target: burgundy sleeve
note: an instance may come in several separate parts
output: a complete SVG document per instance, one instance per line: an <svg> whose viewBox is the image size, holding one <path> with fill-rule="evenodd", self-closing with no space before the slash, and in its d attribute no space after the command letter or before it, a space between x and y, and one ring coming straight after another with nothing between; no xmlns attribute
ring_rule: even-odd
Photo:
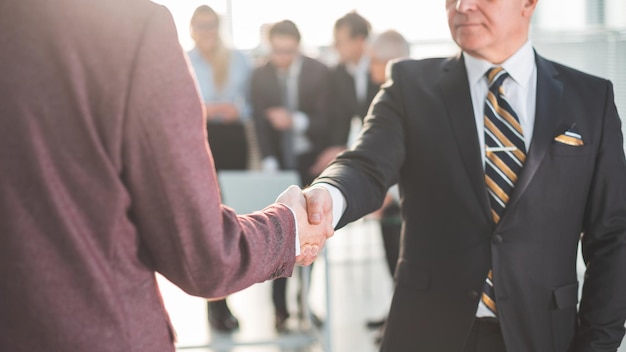
<svg viewBox="0 0 626 352"><path fill-rule="evenodd" d="M144 36L136 53L136 61L128 89L123 148L124 169L122 176L128 190L131 204L129 215L136 225L145 259L154 269L190 294L207 297L223 296L262 281L291 275L295 261L295 220L290 210L284 206L275 205L247 216L237 216L233 210L222 205L212 159L207 142L200 97L179 43L171 16L165 8L160 6L144 30Z"/></svg>

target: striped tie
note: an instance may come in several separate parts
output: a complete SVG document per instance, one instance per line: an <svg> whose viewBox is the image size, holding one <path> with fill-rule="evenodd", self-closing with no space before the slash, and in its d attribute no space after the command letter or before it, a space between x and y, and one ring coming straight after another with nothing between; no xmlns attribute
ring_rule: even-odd
<svg viewBox="0 0 626 352"><path fill-rule="evenodd" d="M489 89L484 110L486 162L485 167L485 180L488 190L493 220L497 224L503 215L506 207L526 158L526 152L523 132L517 116L504 96L505 93L502 84L509 74L501 67L495 67L486 72L489 83ZM486 279L483 290L482 301L493 313L497 315L493 281L493 274L490 270Z"/></svg>

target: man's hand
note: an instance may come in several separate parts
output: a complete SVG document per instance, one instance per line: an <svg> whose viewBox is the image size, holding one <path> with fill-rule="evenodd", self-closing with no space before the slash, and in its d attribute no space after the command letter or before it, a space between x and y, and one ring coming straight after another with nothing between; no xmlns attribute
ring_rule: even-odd
<svg viewBox="0 0 626 352"><path fill-rule="evenodd" d="M315 164L308 170L312 175L318 175L337 157L336 156L347 149L343 146L333 146L329 147L322 152L317 159Z"/></svg>
<svg viewBox="0 0 626 352"><path fill-rule="evenodd" d="M239 113L238 109L234 104L230 103L220 103L219 105L218 103L219 115L223 118L223 122L230 123L235 122L239 120Z"/></svg>
<svg viewBox="0 0 626 352"><path fill-rule="evenodd" d="M277 203L282 203L288 206L295 212L299 238L300 242L300 255L296 257L296 264L301 265L309 265L315 260L322 249L326 239L332 236L334 232L332 225L332 213L330 212L314 223L311 223L307 211L307 201L299 187L295 186L291 186L277 198Z"/></svg>
<svg viewBox="0 0 626 352"><path fill-rule="evenodd" d="M365 216L366 219L378 220L379 221L383 218L384 212L389 206L393 204L394 200L394 199L391 194L387 193L384 200L383 205L377 210Z"/></svg>
<svg viewBox="0 0 626 352"><path fill-rule="evenodd" d="M328 225L332 228L333 217L332 212L332 198L330 192L325 188L319 186L317 187L314 186L303 191L304 196L306 200L306 206L308 214L308 222L313 225Z"/></svg>
<svg viewBox="0 0 626 352"><path fill-rule="evenodd" d="M292 115L288 110L283 107L274 107L266 110L266 114L267 118L271 124L274 128L280 131L284 131L292 128L293 124L293 119Z"/></svg>
<svg viewBox="0 0 626 352"><path fill-rule="evenodd" d="M239 112L237 108L234 104L228 103L205 103L204 106L205 113L208 121L212 121L217 120L224 123L229 123L236 122L239 118Z"/></svg>

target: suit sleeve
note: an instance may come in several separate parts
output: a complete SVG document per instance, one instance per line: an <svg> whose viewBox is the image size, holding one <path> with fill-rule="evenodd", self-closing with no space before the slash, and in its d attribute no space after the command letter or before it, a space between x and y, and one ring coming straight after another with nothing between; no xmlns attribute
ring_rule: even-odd
<svg viewBox="0 0 626 352"><path fill-rule="evenodd" d="M584 260L587 266L579 312L580 325L577 334L577 342L575 351L616 351L624 335L624 325L626 317L626 163L624 155L620 120L615 106L612 85L607 83L606 91L605 111L602 120L602 136L599 146L593 181L586 208L583 226L582 248Z"/></svg>
<svg viewBox="0 0 626 352"><path fill-rule="evenodd" d="M144 262L190 294L207 297L223 296L262 281L291 275L295 260L295 221L290 210L283 206L275 205L247 216L237 216L234 211L222 205L212 159L208 147L200 99L178 41L171 16L166 9L160 6L144 30L144 37L137 50L135 67L131 74L124 128L123 169L122 177L128 190L131 203L129 213L139 232Z"/></svg>
<svg viewBox="0 0 626 352"><path fill-rule="evenodd" d="M370 113L365 120L363 128L355 145L348 151L340 155L320 176L315 182L323 182L328 183L338 188L346 199L346 210L338 225L339 228L376 210L382 205L387 189L397 182L399 171L404 161L405 153L405 113L400 79L403 75L400 67L394 65L391 70L390 79L383 85L381 94L374 100Z"/></svg>

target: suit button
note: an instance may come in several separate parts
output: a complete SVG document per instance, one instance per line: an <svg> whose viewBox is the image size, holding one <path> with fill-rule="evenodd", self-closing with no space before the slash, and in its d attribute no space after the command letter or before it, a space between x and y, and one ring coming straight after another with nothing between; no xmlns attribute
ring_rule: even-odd
<svg viewBox="0 0 626 352"><path fill-rule="evenodd" d="M501 235L497 234L492 237L492 241L493 243L498 245L503 243L503 239Z"/></svg>
<svg viewBox="0 0 626 352"><path fill-rule="evenodd" d="M479 296L479 293L477 291L473 290L472 290L468 292L468 298L472 300L476 300Z"/></svg>

